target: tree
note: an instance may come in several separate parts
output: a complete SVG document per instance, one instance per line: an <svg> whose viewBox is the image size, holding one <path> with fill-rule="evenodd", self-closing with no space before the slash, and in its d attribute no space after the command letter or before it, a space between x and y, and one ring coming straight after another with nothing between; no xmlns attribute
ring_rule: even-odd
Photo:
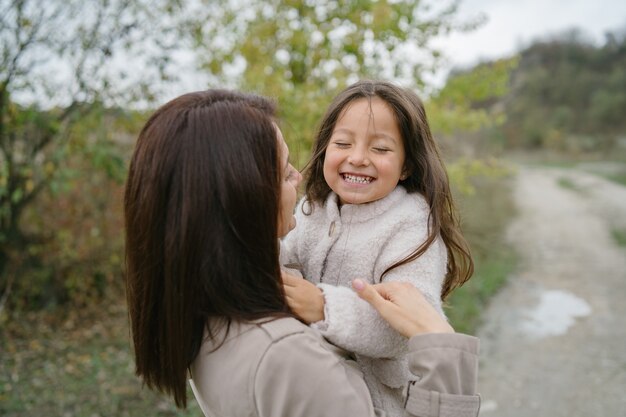
<svg viewBox="0 0 626 417"><path fill-rule="evenodd" d="M155 82L168 77L168 50L175 46L174 27L168 28L168 11L176 7L175 1L121 0L51 0L44 2L33 0L0 0L0 272L0 311L23 262L33 256L32 246L45 240L45 224L36 230L26 230L22 220L25 212L46 192L57 192L68 185L68 181L78 175L68 164L73 155L82 154L83 158L89 159L114 178L123 179L123 161L115 148L110 146L111 132L106 130L104 109L123 103L149 99ZM140 78L133 76L124 62L134 60L149 63ZM99 129L88 132L80 131L80 125L90 118L100 120ZM152 23L156 14L163 23L157 34Z"/></svg>
<svg viewBox="0 0 626 417"><path fill-rule="evenodd" d="M623 116L626 106L626 35L615 32L607 34L607 43L600 47L588 40L580 31L571 30L550 38L537 41L520 52L519 66L512 74L510 91L502 102L508 119L501 128L500 135L506 138L507 146L531 149L549 148L555 150L574 152L599 151L607 153L613 151L616 142L626 127Z"/></svg>
<svg viewBox="0 0 626 417"><path fill-rule="evenodd" d="M444 87L431 96L427 105L433 130L441 133L448 134L458 131L472 132L501 124L504 120L503 108L497 104L509 91L510 76L518 64L518 57L513 57L480 64L470 69L453 71L449 76Z"/></svg>
<svg viewBox="0 0 626 417"><path fill-rule="evenodd" d="M195 46L206 67L220 84L233 85L277 98L283 115L286 138L292 148L310 149L313 128L334 95L348 84L364 77L393 79L413 88L424 86L423 73L434 70L440 64L441 54L432 44L433 38L455 31L470 30L478 21L462 23L457 20L458 1L430 2L415 0L381 1L367 0L332 1L289 0L253 1L223 0L204 2L201 8L193 11L187 26L196 39ZM306 160L307 152L301 154L301 161Z"/></svg>

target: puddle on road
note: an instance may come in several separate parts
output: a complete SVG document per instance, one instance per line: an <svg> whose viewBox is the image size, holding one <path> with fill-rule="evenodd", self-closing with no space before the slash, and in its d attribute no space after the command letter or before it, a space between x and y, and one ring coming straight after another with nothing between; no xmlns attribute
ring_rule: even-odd
<svg viewBox="0 0 626 417"><path fill-rule="evenodd" d="M577 318L588 316L592 310L588 303L584 300L568 292L559 290L549 290L541 293L539 305L527 312L520 328L528 335L535 338L541 338L565 334L568 330L575 322Z"/></svg>

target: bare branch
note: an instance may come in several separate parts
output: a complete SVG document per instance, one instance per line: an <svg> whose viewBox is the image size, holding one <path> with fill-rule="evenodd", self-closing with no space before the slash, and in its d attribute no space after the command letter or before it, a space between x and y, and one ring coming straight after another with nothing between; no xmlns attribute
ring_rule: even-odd
<svg viewBox="0 0 626 417"><path fill-rule="evenodd" d="M15 279L15 274L10 272L10 273L6 274L7 278L7 284L2 295L2 297L0 297L0 315L1 315L11 293L13 283Z"/></svg>
<svg viewBox="0 0 626 417"><path fill-rule="evenodd" d="M7 73L3 82L4 87L9 86L14 75L19 71L19 67L18 63L21 58L26 52L30 46L34 44L43 23L44 17L43 9L40 9L38 19L34 20L30 30L24 26L25 19L22 13L24 5L23 2L15 2L17 5L17 15L16 22L17 24L13 33L16 45L16 50L10 62L7 66ZM26 39L22 39L24 33L26 33Z"/></svg>

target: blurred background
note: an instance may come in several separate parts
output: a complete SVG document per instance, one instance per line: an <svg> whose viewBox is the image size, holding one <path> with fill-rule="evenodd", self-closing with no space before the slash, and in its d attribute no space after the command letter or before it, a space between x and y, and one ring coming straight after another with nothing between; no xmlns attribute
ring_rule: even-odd
<svg viewBox="0 0 626 417"><path fill-rule="evenodd" d="M220 86L257 92L277 99L282 127L296 166L305 165L317 124L334 95L359 78L384 78L413 89L424 99L431 127L442 148L477 267L475 277L448 300L447 314L457 330L476 334L485 318L480 313L519 266L520 254L505 232L520 211L513 194L519 168L547 167L585 171L624 187L626 180L626 2L609 0L588 1L402 0L284 0L0 0L0 414L4 416L201 416L193 400L188 410L176 410L170 400L144 389L134 375L124 294L122 192L129 160L138 131L151 112L166 101L185 92ZM626 256L626 229L616 226L612 231L615 242ZM573 184L560 178L561 189L576 188Z"/></svg>

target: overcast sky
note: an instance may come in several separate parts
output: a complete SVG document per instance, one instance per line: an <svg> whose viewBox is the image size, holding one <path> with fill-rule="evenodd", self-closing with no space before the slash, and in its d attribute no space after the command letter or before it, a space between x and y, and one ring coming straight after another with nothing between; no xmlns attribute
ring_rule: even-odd
<svg viewBox="0 0 626 417"><path fill-rule="evenodd" d="M472 65L483 59L491 59L512 54L538 37L563 31L569 28L577 27L588 33L598 43L603 41L605 32L618 29L626 30L626 0L461 0L460 15L470 17L482 13L486 15L487 21L481 28L467 34L451 36L441 41L452 63L459 65Z"/></svg>

